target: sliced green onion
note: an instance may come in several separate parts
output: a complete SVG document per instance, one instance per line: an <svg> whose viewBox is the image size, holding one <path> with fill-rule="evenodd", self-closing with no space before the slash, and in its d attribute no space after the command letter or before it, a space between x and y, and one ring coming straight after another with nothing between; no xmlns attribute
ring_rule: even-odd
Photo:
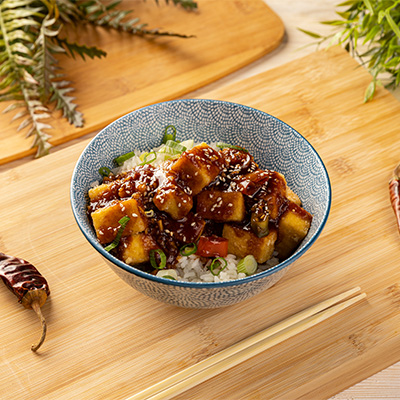
<svg viewBox="0 0 400 400"><path fill-rule="evenodd" d="M157 155L155 151L151 151L153 152L147 153L144 157L144 159L142 163L138 164L140 166L144 165L149 164L157 159ZM149 160L148 157L150 156L153 155L153 158Z"/></svg>
<svg viewBox="0 0 400 400"><path fill-rule="evenodd" d="M150 218L154 217L155 213L154 214L154 210L147 210L149 211L145 211L145 215L149 218Z"/></svg>
<svg viewBox="0 0 400 400"><path fill-rule="evenodd" d="M257 261L253 255L248 255L246 256L240 260L237 266L237 271L240 273L244 273L247 275L251 275L255 273L257 269L258 265Z"/></svg>
<svg viewBox="0 0 400 400"><path fill-rule="evenodd" d="M156 274L157 277L160 277L172 280L178 280L178 276L176 270L174 269L166 269L162 270L159 270Z"/></svg>
<svg viewBox="0 0 400 400"><path fill-rule="evenodd" d="M140 160L143 161L145 157L149 154L149 152L146 152L142 153L139 157Z"/></svg>
<svg viewBox="0 0 400 400"><path fill-rule="evenodd" d="M168 140L158 151L159 154L163 154L164 155L164 159L172 159L177 157L183 152L187 150L188 149L184 146L183 146L177 142L170 140Z"/></svg>
<svg viewBox="0 0 400 400"><path fill-rule="evenodd" d="M171 148L180 153L181 153L187 150L187 148L179 143L175 141L171 140L168 140L165 144L166 146Z"/></svg>
<svg viewBox="0 0 400 400"><path fill-rule="evenodd" d="M193 139L190 139L180 142L181 145L186 147L186 150L189 150L193 148L194 146L194 141Z"/></svg>
<svg viewBox="0 0 400 400"><path fill-rule="evenodd" d="M120 225L119 229L115 238L114 241L104 248L108 252L117 247L121 238L123 232L126 227L126 226L130 219L128 216L125 216L118 221Z"/></svg>
<svg viewBox="0 0 400 400"><path fill-rule="evenodd" d="M118 156L120 157L115 158L114 161L118 166L120 166L127 160L135 156L135 152L133 151L128 153Z"/></svg>
<svg viewBox="0 0 400 400"><path fill-rule="evenodd" d="M226 267L227 265L227 261L225 258L221 257L218 257L214 259L211 264L208 268L210 271L214 276L218 276Z"/></svg>
<svg viewBox="0 0 400 400"><path fill-rule="evenodd" d="M165 129L164 134L162 141L162 143L166 143L168 140L172 140L175 141L176 137L176 130L175 126L171 125L167 125ZM171 128L173 131L173 133L171 134L168 133L168 130Z"/></svg>
<svg viewBox="0 0 400 400"><path fill-rule="evenodd" d="M167 259L165 253L160 249L151 249L149 253L151 266L156 269L158 269L160 270L165 268ZM158 264L156 260L156 253L158 254L160 259L160 263Z"/></svg>
<svg viewBox="0 0 400 400"><path fill-rule="evenodd" d="M183 256L188 256L193 254L197 251L197 247L196 243L191 243L183 246L180 250L180 254Z"/></svg>
<svg viewBox="0 0 400 400"><path fill-rule="evenodd" d="M243 151L244 152L248 153L248 151L244 148L240 146L232 145L225 143L221 142L217 142L219 143L216 143L216 146L222 149L225 148L230 148Z"/></svg>
<svg viewBox="0 0 400 400"><path fill-rule="evenodd" d="M107 167L101 167L98 172L99 172L100 175L104 177L108 177L111 172L111 170Z"/></svg>
<svg viewBox="0 0 400 400"><path fill-rule="evenodd" d="M159 148L158 154L162 155L164 160L174 159L179 158L179 157L181 153L170 147L165 145L163 145L163 146L160 150Z"/></svg>

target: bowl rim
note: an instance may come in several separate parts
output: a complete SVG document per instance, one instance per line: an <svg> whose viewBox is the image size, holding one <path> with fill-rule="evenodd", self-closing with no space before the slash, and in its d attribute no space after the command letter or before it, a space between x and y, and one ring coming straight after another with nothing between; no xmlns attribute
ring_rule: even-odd
<svg viewBox="0 0 400 400"><path fill-rule="evenodd" d="M71 179L70 192L70 202L73 214L79 228L87 240L106 260L127 272L135 275L141 278L167 285L200 289L203 288L216 288L234 286L240 284L249 283L264 278L277 272L287 267L304 254L318 238L326 224L330 213L332 198L332 191L330 179L327 170L321 157L308 140L295 129L280 119L268 113L252 107L238 103L223 100L205 99L179 99L160 102L145 106L132 111L118 118L100 130L89 142L81 153L74 167ZM77 214L73 193L73 184L78 174L78 166L95 139L105 131L130 115L146 109L158 107L161 105L177 103L180 102L197 102L230 104L240 108L244 108L256 113L262 114L285 125L297 136L301 138L305 141L316 158L320 163L325 178L327 183L327 202L324 215L319 227L314 233L307 244L287 259L266 270L250 276L229 281L217 282L191 282L166 279L140 270L123 262L105 250L98 241L93 241L91 237L86 233L84 228L81 224Z"/></svg>

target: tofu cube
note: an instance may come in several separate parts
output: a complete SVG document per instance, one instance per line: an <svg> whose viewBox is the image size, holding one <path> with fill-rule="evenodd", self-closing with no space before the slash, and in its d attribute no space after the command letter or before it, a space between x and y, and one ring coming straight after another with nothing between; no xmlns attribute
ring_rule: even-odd
<svg viewBox="0 0 400 400"><path fill-rule="evenodd" d="M224 224L223 232L222 236L228 240L228 253L236 255L238 258L242 258L249 254L253 255L259 264L263 264L271 258L275 248L275 244L277 237L277 233L275 230L271 230L268 235L261 238L259 238L251 231L229 224Z"/></svg>
<svg viewBox="0 0 400 400"><path fill-rule="evenodd" d="M117 199L118 197L118 187L112 183L115 183L113 182L111 183L104 183L90 189L88 192L89 197L92 202L101 200L107 192L107 198L109 202L112 199Z"/></svg>
<svg viewBox="0 0 400 400"><path fill-rule="evenodd" d="M278 230L278 240L276 245L276 249L280 260L286 259L288 257L293 253L300 243L308 233L312 220L311 214L291 201L287 210L284 212L279 221Z"/></svg>
<svg viewBox="0 0 400 400"><path fill-rule="evenodd" d="M243 194L239 192L226 192L214 190L208 190L200 193L197 197L197 204L196 211L202 218L207 219L214 220L218 222L239 222L243 220L245 216L245 204Z"/></svg>
<svg viewBox="0 0 400 400"><path fill-rule="evenodd" d="M124 201L115 202L106 207L100 208L90 214L91 215L96 234L101 244L111 243L115 238L120 227L119 220L127 215L130 219L125 228L121 236L126 236L135 233L144 231L147 226L147 218L144 212L136 200L132 198Z"/></svg>
<svg viewBox="0 0 400 400"><path fill-rule="evenodd" d="M149 254L150 250L158 248L157 244L151 236L144 233L137 233L129 236L123 239L120 244L118 249L122 260L126 263L130 265L134 265L144 263L149 261Z"/></svg>
<svg viewBox="0 0 400 400"><path fill-rule="evenodd" d="M178 220L184 217L189 213L193 206L193 200L192 196L188 195L184 190L175 184L174 184L173 180L168 180L161 186L157 190L153 198L153 202L158 209L165 212L169 214L173 219Z"/></svg>
<svg viewBox="0 0 400 400"><path fill-rule="evenodd" d="M196 195L205 187L215 179L220 172L222 165L221 154L206 144L203 143L189 150L184 152L176 162L171 167L170 171L177 176L177 184L186 189L187 193L192 195Z"/></svg>
<svg viewBox="0 0 400 400"><path fill-rule="evenodd" d="M282 206L286 200L286 189L287 187L285 178L279 173L275 173L271 177L268 182L267 190L264 199L267 203L269 212L270 219L274 219L278 218Z"/></svg>
<svg viewBox="0 0 400 400"><path fill-rule="evenodd" d="M283 174L277 173L281 178L286 186L285 195L288 200L300 206L301 206L301 201L297 194L291 190L287 184L286 180Z"/></svg>
<svg viewBox="0 0 400 400"><path fill-rule="evenodd" d="M288 200L298 205L299 206L301 206L301 201L297 194L294 192L287 186L286 191L286 196Z"/></svg>
<svg viewBox="0 0 400 400"><path fill-rule="evenodd" d="M206 223L199 215L190 212L188 215L178 221L171 218L163 218L162 221L163 228L165 231L169 231L173 239L181 245L186 244L197 242L204 230Z"/></svg>
<svg viewBox="0 0 400 400"><path fill-rule="evenodd" d="M101 184L97 186L90 189L88 192L89 197L91 201L95 201L96 200L100 197L107 191L110 189L110 185L108 184Z"/></svg>

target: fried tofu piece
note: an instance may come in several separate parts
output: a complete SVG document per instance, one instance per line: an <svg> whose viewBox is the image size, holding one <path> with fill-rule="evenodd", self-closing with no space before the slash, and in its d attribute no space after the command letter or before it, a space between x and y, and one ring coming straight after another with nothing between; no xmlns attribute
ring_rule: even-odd
<svg viewBox="0 0 400 400"><path fill-rule="evenodd" d="M88 192L89 197L91 201L95 201L101 197L108 191L110 191L111 185L109 184L101 184L97 186L90 189Z"/></svg>
<svg viewBox="0 0 400 400"><path fill-rule="evenodd" d="M298 205L299 206L301 206L301 201L297 194L287 185L287 182L284 176L284 175L281 174L277 172L276 174L278 174L282 179L286 187L285 193L285 197L290 201Z"/></svg>
<svg viewBox="0 0 400 400"><path fill-rule="evenodd" d="M279 221L278 230L278 240L276 245L276 249L280 260L286 259L288 257L292 254L307 234L309 230L312 220L312 215L296 204L291 202L287 210L284 212Z"/></svg>
<svg viewBox="0 0 400 400"><path fill-rule="evenodd" d="M287 186L285 178L280 173L274 173L272 177L268 180L268 184L267 191L263 198L267 202L269 213L270 219L275 219L279 217L281 207L286 200L286 192Z"/></svg>
<svg viewBox="0 0 400 400"><path fill-rule="evenodd" d="M299 206L301 206L301 201L297 194L294 192L287 186L286 191L286 198L290 201L294 203Z"/></svg>
<svg viewBox="0 0 400 400"><path fill-rule="evenodd" d="M118 191L118 180L110 183L104 183L92 188L88 192L91 203L98 202L98 207L103 207L107 205L112 201L120 198Z"/></svg>
<svg viewBox="0 0 400 400"><path fill-rule="evenodd" d="M271 258L275 248L275 244L277 237L277 233L275 230L271 230L268 235L261 238L259 238L251 231L247 230L228 224L224 224L222 236L228 240L228 253L236 255L238 258L242 258L249 254L253 255L258 263L263 264Z"/></svg>
<svg viewBox="0 0 400 400"><path fill-rule="evenodd" d="M202 218L209 219L219 222L239 222L243 220L245 216L245 204L243 194L239 192L227 192L215 190L208 190L200 193L197 197L197 204L196 211Z"/></svg>
<svg viewBox="0 0 400 400"><path fill-rule="evenodd" d="M130 235L122 240L119 246L119 249L121 260L130 265L134 265L144 263L149 261L149 254L150 250L158 248L157 244L151 236L144 233L138 233Z"/></svg>
<svg viewBox="0 0 400 400"><path fill-rule="evenodd" d="M219 173L222 167L222 162L220 153L204 143L203 143L189 150L184 152L176 162L172 165L170 170L172 174L176 175L178 185L185 189L188 194L196 195L205 187L214 180Z"/></svg>
<svg viewBox="0 0 400 400"><path fill-rule="evenodd" d="M96 234L101 244L104 244L112 242L116 236L120 227L119 220L127 215L130 219L125 228L121 236L126 236L130 234L144 231L147 226L147 218L143 210L135 199L132 198L124 201L115 202L108 206L98 209L90 214L91 215Z"/></svg>
<svg viewBox="0 0 400 400"><path fill-rule="evenodd" d="M165 212L169 214L173 219L178 220L184 217L189 213L193 206L193 198L171 180L167 180L162 186L160 186L157 190L153 198L153 202L158 209Z"/></svg>
<svg viewBox="0 0 400 400"><path fill-rule="evenodd" d="M174 220L171 218L163 218L162 221L163 228L165 231L169 231L174 240L181 244L187 244L197 242L204 230L206 223L197 213L190 212L187 216L179 220Z"/></svg>

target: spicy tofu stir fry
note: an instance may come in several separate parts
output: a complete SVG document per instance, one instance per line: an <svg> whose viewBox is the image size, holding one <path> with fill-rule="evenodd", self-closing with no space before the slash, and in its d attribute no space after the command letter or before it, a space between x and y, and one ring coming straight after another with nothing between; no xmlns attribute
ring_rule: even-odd
<svg viewBox="0 0 400 400"><path fill-rule="evenodd" d="M139 161L133 168L123 172L103 170L103 182L89 190L90 203L88 211L99 242L124 262L150 273L155 273L162 268L174 269L180 257L195 254L205 259L222 258L232 253L240 260L249 256L259 264L265 263L273 256L283 260L292 254L306 235L311 225L312 217L301 205L299 197L289 188L283 175L275 171L260 169L249 152L243 148L222 144L215 145L179 143L174 140L168 140L159 150L141 154ZM133 151L116 160L120 164L126 159L135 156ZM163 162L154 162L161 154Z"/></svg>

